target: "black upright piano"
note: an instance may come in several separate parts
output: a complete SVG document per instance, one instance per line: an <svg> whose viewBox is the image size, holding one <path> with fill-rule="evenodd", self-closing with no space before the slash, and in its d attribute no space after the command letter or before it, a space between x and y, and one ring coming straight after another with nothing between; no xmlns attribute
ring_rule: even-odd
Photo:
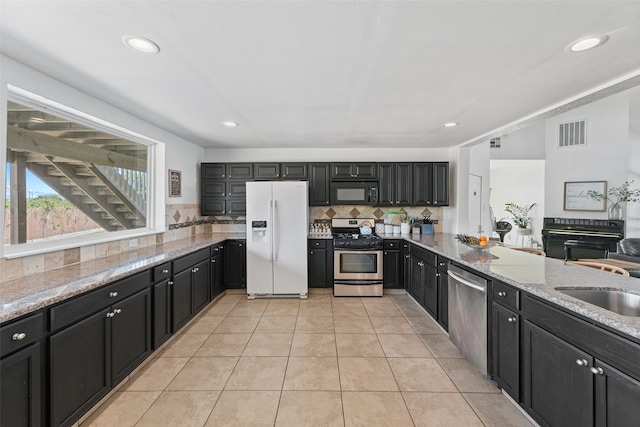
<svg viewBox="0 0 640 427"><path fill-rule="evenodd" d="M544 218L542 233L543 249L549 257L565 259L565 241L586 242L584 246L578 244L571 249L571 259L586 258L605 258L608 252L615 252L617 248L617 243L624 238L624 221L618 220L584 219L572 218ZM597 245L589 245L593 242Z"/></svg>

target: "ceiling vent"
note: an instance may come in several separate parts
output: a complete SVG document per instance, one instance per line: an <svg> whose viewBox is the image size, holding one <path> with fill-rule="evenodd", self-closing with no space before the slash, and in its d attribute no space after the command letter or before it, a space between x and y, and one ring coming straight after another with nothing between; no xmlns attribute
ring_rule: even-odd
<svg viewBox="0 0 640 427"><path fill-rule="evenodd" d="M559 132L558 147L563 147L580 146L586 144L586 120L574 122L559 124Z"/></svg>
<svg viewBox="0 0 640 427"><path fill-rule="evenodd" d="M495 137L497 138L492 138L490 141L490 148L500 148L501 146L501 138L499 137Z"/></svg>

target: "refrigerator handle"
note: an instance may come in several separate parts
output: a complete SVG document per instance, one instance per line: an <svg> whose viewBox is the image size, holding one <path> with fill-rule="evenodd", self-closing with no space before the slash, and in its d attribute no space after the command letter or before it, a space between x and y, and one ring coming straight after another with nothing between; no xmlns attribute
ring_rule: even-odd
<svg viewBox="0 0 640 427"><path fill-rule="evenodd" d="M273 199L272 204L272 232L273 252L272 250L273 256L273 261L277 263L278 253L278 239L277 241L278 233L278 228L277 224L278 220L277 211L277 201Z"/></svg>
<svg viewBox="0 0 640 427"><path fill-rule="evenodd" d="M273 242L273 229L274 225L273 218L274 220L273 207L273 200L269 200L268 205L268 219L269 223L268 230L269 254L270 261L273 261L273 255L274 251Z"/></svg>

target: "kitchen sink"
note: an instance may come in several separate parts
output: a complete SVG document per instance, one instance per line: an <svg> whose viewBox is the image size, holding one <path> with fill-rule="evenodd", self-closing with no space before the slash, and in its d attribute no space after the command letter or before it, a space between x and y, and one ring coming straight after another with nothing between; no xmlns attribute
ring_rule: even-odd
<svg viewBox="0 0 640 427"><path fill-rule="evenodd" d="M559 292L624 316L640 317L640 295L627 292L615 289L595 289L573 288L556 288Z"/></svg>

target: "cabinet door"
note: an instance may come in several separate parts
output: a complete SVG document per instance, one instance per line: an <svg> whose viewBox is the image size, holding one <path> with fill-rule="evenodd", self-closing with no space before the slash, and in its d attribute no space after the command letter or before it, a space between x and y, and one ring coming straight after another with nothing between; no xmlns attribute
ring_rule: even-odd
<svg viewBox="0 0 640 427"><path fill-rule="evenodd" d="M524 407L531 416L543 426L592 426L594 422L594 377L589 368L593 366L593 357L546 331L525 320L523 328L524 352Z"/></svg>
<svg viewBox="0 0 640 427"><path fill-rule="evenodd" d="M379 179L378 186L379 191L378 198L378 206L393 206L396 199L396 163L378 163L378 175Z"/></svg>
<svg viewBox="0 0 640 427"><path fill-rule="evenodd" d="M351 163L331 163L331 179L343 179L347 180L355 178Z"/></svg>
<svg viewBox="0 0 640 427"><path fill-rule="evenodd" d="M447 162L433 163L433 193L432 197L433 205L438 206L449 206L449 165Z"/></svg>
<svg viewBox="0 0 640 427"><path fill-rule="evenodd" d="M220 263L221 257L219 256L213 256L210 261L210 289L211 301L215 298L222 292L221 279L221 267Z"/></svg>
<svg viewBox="0 0 640 427"><path fill-rule="evenodd" d="M448 311L448 279L447 270L438 269L437 274L438 308L438 315L437 320L440 325L448 332L448 320L449 316Z"/></svg>
<svg viewBox="0 0 640 427"><path fill-rule="evenodd" d="M186 270L174 275L171 295L172 303L172 331L175 332L181 328L192 316L192 310L191 269Z"/></svg>
<svg viewBox="0 0 640 427"><path fill-rule="evenodd" d="M401 287L401 257L400 250L384 250L383 255L383 283L384 288L397 288Z"/></svg>
<svg viewBox="0 0 640 427"><path fill-rule="evenodd" d="M377 179L377 164L373 162L368 162L366 163L354 163L352 166L352 173L354 174L354 178L361 179Z"/></svg>
<svg viewBox="0 0 640 427"><path fill-rule="evenodd" d="M308 265L308 281L309 287L319 288L323 288L327 286L327 249L320 247L314 247L314 242L313 240L309 242Z"/></svg>
<svg viewBox="0 0 640 427"><path fill-rule="evenodd" d="M231 198L227 200L228 205L227 214L230 215L246 215L246 199L235 199Z"/></svg>
<svg viewBox="0 0 640 427"><path fill-rule="evenodd" d="M330 182L329 175L330 165L327 163L309 163L309 206L325 206L330 205Z"/></svg>
<svg viewBox="0 0 640 427"><path fill-rule="evenodd" d="M614 368L598 360L597 359L594 373L596 384L596 427L617 426L629 426L638 425L640 418L640 382L635 379L628 376Z"/></svg>
<svg viewBox="0 0 640 427"><path fill-rule="evenodd" d="M403 249L401 253L402 259L402 266L401 270L402 274L402 285L405 290L410 293L411 277L411 265L412 265L410 253L409 254L408 243L403 243ZM404 245L407 245L406 249Z"/></svg>
<svg viewBox="0 0 640 427"><path fill-rule="evenodd" d="M308 167L307 163L282 163L281 168L282 178L286 180L306 180L308 177Z"/></svg>
<svg viewBox="0 0 640 427"><path fill-rule="evenodd" d="M123 300L112 306L111 329L111 366L112 384L115 385L123 379L151 353L151 294L149 288Z"/></svg>
<svg viewBox="0 0 640 427"><path fill-rule="evenodd" d="M413 186L413 204L417 206L429 206L433 205L433 182L432 178L433 172L433 163L414 163L413 166L414 173Z"/></svg>
<svg viewBox="0 0 640 427"><path fill-rule="evenodd" d="M504 307L494 302L492 305L492 346L493 374L496 381L516 402L520 402L520 339L519 326L520 320L519 315Z"/></svg>
<svg viewBox="0 0 640 427"><path fill-rule="evenodd" d="M434 319L437 319L438 313L438 299L436 270L434 266L424 262L423 271L423 282L424 308L430 313Z"/></svg>
<svg viewBox="0 0 640 427"><path fill-rule="evenodd" d="M267 180L280 179L280 163L256 163L254 166L255 180Z"/></svg>
<svg viewBox="0 0 640 427"><path fill-rule="evenodd" d="M201 181L201 193L202 197L225 197L227 192L226 181L220 180L211 180L207 179Z"/></svg>
<svg viewBox="0 0 640 427"><path fill-rule="evenodd" d="M413 165L410 163L397 163L395 166L395 204L401 206L409 206L413 205Z"/></svg>
<svg viewBox="0 0 640 427"><path fill-rule="evenodd" d="M423 281L424 275L424 270L425 264L423 260L411 254L411 272L410 289L410 293L416 300L420 305L424 306L424 285Z"/></svg>
<svg viewBox="0 0 640 427"><path fill-rule="evenodd" d="M231 198L246 198L246 181L229 181L227 185L227 195Z"/></svg>
<svg viewBox="0 0 640 427"><path fill-rule="evenodd" d="M226 214L227 199L223 198L218 198L203 197L201 200L201 216L218 215L222 215Z"/></svg>
<svg viewBox="0 0 640 427"><path fill-rule="evenodd" d="M49 346L49 360L50 378L49 389L51 417L50 424L57 426L62 424L69 425L74 422L108 392L111 386L107 368L110 361L110 323L107 315L111 310L107 308L64 329L50 337Z"/></svg>
<svg viewBox="0 0 640 427"><path fill-rule="evenodd" d="M28 427L34 427L42 425L41 410L43 403L41 399L41 344L37 342L30 346L0 361L0 420L3 426Z"/></svg>
<svg viewBox="0 0 640 427"><path fill-rule="evenodd" d="M227 165L228 177L230 179L241 179L250 180L254 178L253 163L230 163Z"/></svg>
<svg viewBox="0 0 640 427"><path fill-rule="evenodd" d="M195 265L192 269L192 277L191 275L192 285L193 311L194 314L200 311L210 301L209 296L209 290L210 286L209 282L210 276L209 272L210 258Z"/></svg>
<svg viewBox="0 0 640 427"><path fill-rule="evenodd" d="M225 243L224 266L224 282L226 288L246 288L246 249L243 242L230 240Z"/></svg>
<svg viewBox="0 0 640 427"><path fill-rule="evenodd" d="M165 280L153 286L153 348L156 349L168 339L171 335L171 292L170 280Z"/></svg>
<svg viewBox="0 0 640 427"><path fill-rule="evenodd" d="M227 172L225 163L201 163L201 179L225 179Z"/></svg>

